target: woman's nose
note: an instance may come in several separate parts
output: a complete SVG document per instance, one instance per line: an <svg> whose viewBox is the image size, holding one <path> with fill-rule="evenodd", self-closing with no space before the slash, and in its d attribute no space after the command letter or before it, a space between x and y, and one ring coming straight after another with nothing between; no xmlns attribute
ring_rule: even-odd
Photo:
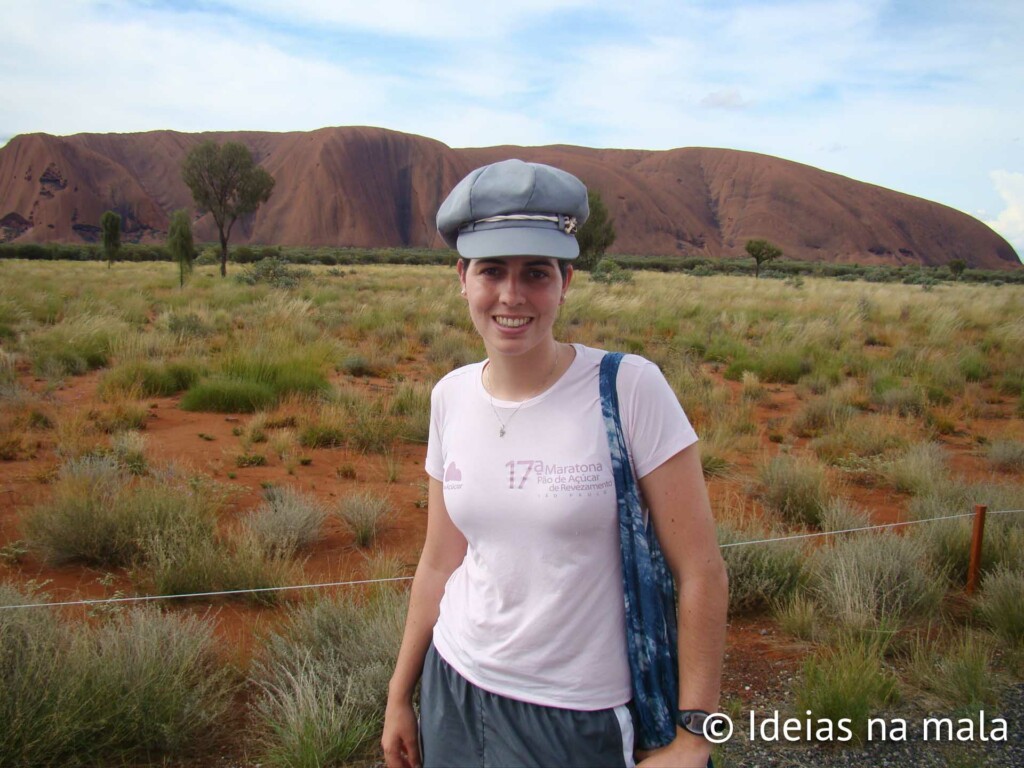
<svg viewBox="0 0 1024 768"><path fill-rule="evenodd" d="M519 281L515 276L510 276L502 282L501 293L501 301L507 305L515 305L521 303L523 298Z"/></svg>

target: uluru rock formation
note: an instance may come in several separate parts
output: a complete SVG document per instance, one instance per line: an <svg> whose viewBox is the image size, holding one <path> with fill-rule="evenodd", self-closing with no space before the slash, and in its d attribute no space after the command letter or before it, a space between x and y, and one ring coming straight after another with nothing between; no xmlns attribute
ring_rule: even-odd
<svg viewBox="0 0 1024 768"><path fill-rule="evenodd" d="M553 164L570 171L601 193L616 223L616 253L717 257L740 256L748 238L765 238L779 245L788 257L812 261L939 265L959 257L976 268L1011 269L1023 266L1009 243L983 223L952 208L786 160L744 151L690 147L664 151L596 149L575 146L452 148L434 140L377 128L339 127L306 132L225 132L192 134L164 131L130 134L20 135L0 150L0 242L76 242L96 240L101 213L111 208L122 215L125 240L147 242L163 240L173 210L193 207L179 167L190 148L205 140L244 142L277 181L270 201L234 228L231 242L338 247L444 247L434 228L434 214L450 187L476 166L510 157ZM211 218L206 215L196 221L196 238L209 241L217 239Z"/></svg>

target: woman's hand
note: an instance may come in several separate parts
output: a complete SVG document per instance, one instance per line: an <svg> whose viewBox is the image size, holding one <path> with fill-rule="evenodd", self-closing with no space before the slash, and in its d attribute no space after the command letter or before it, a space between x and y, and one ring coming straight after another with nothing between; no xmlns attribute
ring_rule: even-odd
<svg viewBox="0 0 1024 768"><path fill-rule="evenodd" d="M711 745L707 740L681 729L677 729L675 740L655 750L645 751L637 750L637 768L707 768L708 760L711 756Z"/></svg>
<svg viewBox="0 0 1024 768"><path fill-rule="evenodd" d="M387 768L419 768L421 761L419 752L418 729L417 720L411 703L405 701L393 703L389 701L386 709L381 743Z"/></svg>
<svg viewBox="0 0 1024 768"><path fill-rule="evenodd" d="M706 768L710 755L711 745L705 740L692 734L680 731L674 741L664 747L648 751L639 751L637 755L638 759L637 768Z"/></svg>

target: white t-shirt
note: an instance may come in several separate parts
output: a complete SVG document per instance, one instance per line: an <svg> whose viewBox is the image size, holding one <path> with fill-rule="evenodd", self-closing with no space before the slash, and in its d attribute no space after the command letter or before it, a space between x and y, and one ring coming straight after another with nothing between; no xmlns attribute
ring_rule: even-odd
<svg viewBox="0 0 1024 768"><path fill-rule="evenodd" d="M566 373L546 391L522 404L491 400L482 383L483 363L470 364L445 376L433 389L426 471L443 484L447 512L468 541L467 556L447 581L432 639L438 652L460 675L484 690L531 703L580 710L605 709L626 703L631 697L626 645L616 494L599 394L600 351L575 344L576 356ZM642 478L698 438L658 367L639 356L626 355L618 373L620 415L637 476ZM503 438L494 407L507 427Z"/></svg>

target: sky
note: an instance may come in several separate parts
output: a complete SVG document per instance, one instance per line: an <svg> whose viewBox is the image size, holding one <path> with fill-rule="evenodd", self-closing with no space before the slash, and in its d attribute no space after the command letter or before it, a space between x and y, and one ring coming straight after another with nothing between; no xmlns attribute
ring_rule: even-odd
<svg viewBox="0 0 1024 768"><path fill-rule="evenodd" d="M290 131L345 125L371 125L428 136L453 147L560 144L657 150L689 146L725 147L778 156L939 202L977 217L1004 236L1024 256L1024 7L1022 0L507 0L33 0L0 0L4 30L0 38L0 146L19 133L245 130Z"/></svg>

